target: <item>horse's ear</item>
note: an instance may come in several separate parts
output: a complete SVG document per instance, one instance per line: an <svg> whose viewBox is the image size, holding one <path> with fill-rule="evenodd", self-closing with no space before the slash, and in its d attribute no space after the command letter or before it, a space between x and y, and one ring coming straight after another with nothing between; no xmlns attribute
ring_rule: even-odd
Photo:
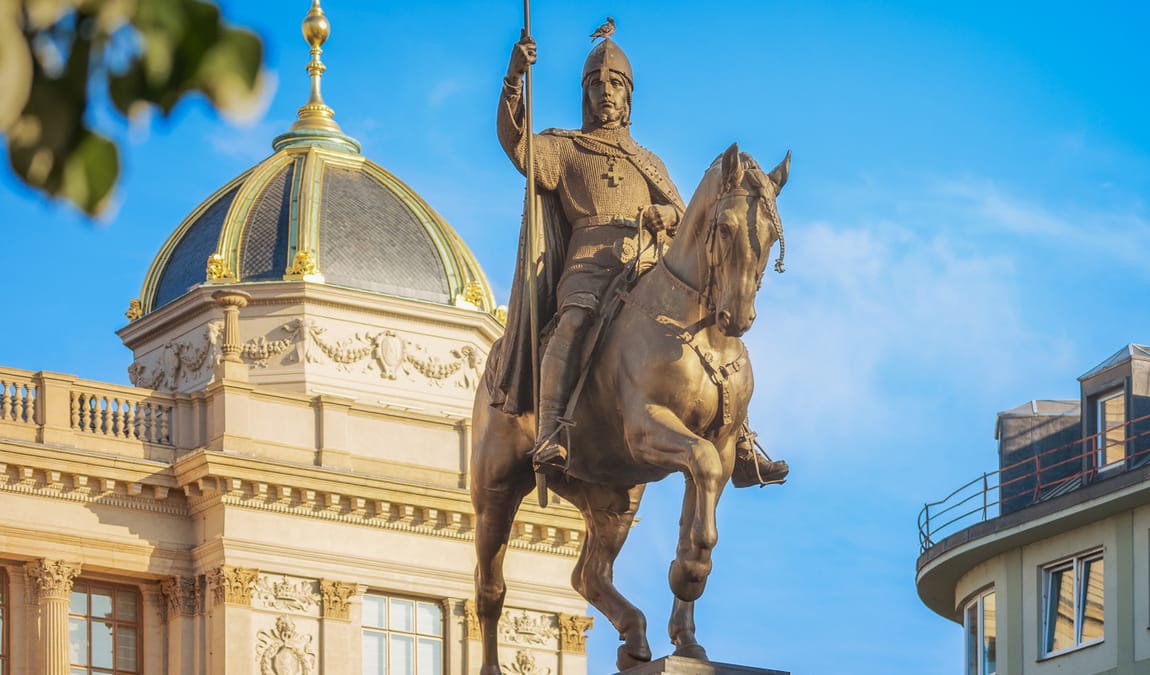
<svg viewBox="0 0 1150 675"><path fill-rule="evenodd" d="M729 191L741 183L743 172L742 163L737 142L732 144L722 155L722 183L724 192Z"/></svg>
<svg viewBox="0 0 1150 675"><path fill-rule="evenodd" d="M769 173L769 177L775 184L780 191L788 180L791 153L789 149L784 159Z"/></svg>

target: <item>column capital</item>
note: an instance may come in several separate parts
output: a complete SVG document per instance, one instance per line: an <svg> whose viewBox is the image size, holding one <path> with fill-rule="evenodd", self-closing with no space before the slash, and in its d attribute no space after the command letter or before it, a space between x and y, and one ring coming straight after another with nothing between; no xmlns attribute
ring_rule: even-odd
<svg viewBox="0 0 1150 675"><path fill-rule="evenodd" d="M323 618L329 619L349 620L351 599L357 594L358 588L357 584L323 579L325 580L320 580L323 608Z"/></svg>
<svg viewBox="0 0 1150 675"><path fill-rule="evenodd" d="M585 654L587 637L586 632L592 628L594 621L592 617L559 613L558 617L560 644L560 652L574 654Z"/></svg>
<svg viewBox="0 0 1150 675"><path fill-rule="evenodd" d="M188 577L169 577L160 582L160 591L164 599L162 606L162 614L165 621L182 616L188 617L196 615L196 579Z"/></svg>
<svg viewBox="0 0 1150 675"><path fill-rule="evenodd" d="M68 600L75 579L80 573L82 568L81 564L55 560L41 559L28 562L24 566L25 572L29 587L38 599L51 599Z"/></svg>
<svg viewBox="0 0 1150 675"><path fill-rule="evenodd" d="M207 577L216 605L225 603L230 604L251 606L252 586L258 580L259 570L252 568L244 568L223 565L208 573Z"/></svg>

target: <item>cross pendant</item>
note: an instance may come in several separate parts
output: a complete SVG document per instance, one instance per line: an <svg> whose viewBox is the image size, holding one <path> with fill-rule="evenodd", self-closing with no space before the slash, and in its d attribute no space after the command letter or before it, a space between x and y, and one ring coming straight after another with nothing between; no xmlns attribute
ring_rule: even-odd
<svg viewBox="0 0 1150 675"><path fill-rule="evenodd" d="M600 176L607 181L608 187L618 187L620 183L624 180L625 176L624 176L615 172L615 160L612 158L608 160L608 167L606 172Z"/></svg>

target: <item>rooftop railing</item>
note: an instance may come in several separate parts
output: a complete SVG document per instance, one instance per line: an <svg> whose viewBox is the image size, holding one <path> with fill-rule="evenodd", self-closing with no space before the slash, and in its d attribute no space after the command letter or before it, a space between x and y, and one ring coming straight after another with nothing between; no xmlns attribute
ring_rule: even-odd
<svg viewBox="0 0 1150 675"><path fill-rule="evenodd" d="M962 485L941 500L924 504L918 518L920 552L925 552L945 537L977 524L1072 491L1082 486L1120 473L1123 467L1140 466L1150 455L1150 442L1138 442L1150 436L1150 414L1108 428L1101 432L1070 442L983 474ZM1122 446L1122 460L1100 465L1101 457L1108 455L1118 445ZM1146 429L1133 434L1136 425ZM1119 428L1121 440L1113 440Z"/></svg>

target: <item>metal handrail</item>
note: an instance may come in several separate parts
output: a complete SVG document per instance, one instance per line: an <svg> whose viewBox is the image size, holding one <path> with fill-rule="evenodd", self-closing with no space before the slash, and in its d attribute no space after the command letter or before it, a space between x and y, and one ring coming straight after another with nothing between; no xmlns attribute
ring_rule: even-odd
<svg viewBox="0 0 1150 675"><path fill-rule="evenodd" d="M1095 460L1099 450L1097 440L1117 427L1112 428L1087 436L983 474L958 487L945 497L937 501L925 503L917 518L920 552L925 552L943 538L967 527L998 517L1002 502L1002 489L1023 481L1034 480L1031 505L1039 501L1053 490L1076 480L1087 482L1097 479L1100 472ZM1073 473L1044 481L1043 475L1059 468L1076 463L1084 468ZM1126 455L1124 462L1131 463L1150 453L1150 447ZM1129 449L1131 443L1150 434L1149 430L1131 436L1128 432L1123 443ZM1075 446L1083 447L1079 453L1053 461L1052 455L1060 455ZM1120 425L1129 432L1130 426L1150 419L1150 413ZM1002 481L1004 475L1020 469L1025 469L1021 474ZM976 502L973 508L966 507L972 500ZM1043 458L1051 459L1051 463L1044 463Z"/></svg>

